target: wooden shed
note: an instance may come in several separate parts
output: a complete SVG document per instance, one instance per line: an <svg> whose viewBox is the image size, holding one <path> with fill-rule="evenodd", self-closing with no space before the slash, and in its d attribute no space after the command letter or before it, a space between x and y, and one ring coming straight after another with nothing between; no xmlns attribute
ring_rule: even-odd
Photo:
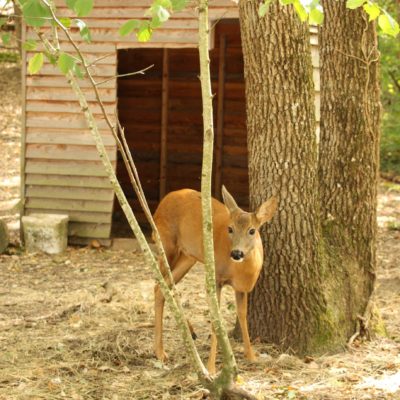
<svg viewBox="0 0 400 400"><path fill-rule="evenodd" d="M109 80L100 86L100 91L108 113L113 118L117 111L138 168L146 195L153 210L162 196L170 191L184 187L200 189L200 178L202 139L202 119L200 83L198 78L197 19L195 12L190 10L178 13L154 34L150 42L138 43L134 36L120 37L117 30L127 19L143 17L150 0L96 0L94 9L86 20L92 34L92 43L82 42L77 31L72 34L91 61L99 60L92 70L98 83L118 74L125 74L155 64L144 74ZM39 75L32 76L26 75L26 64L32 53L24 54L23 83L22 191L25 215L37 212L64 213L70 216L69 233L71 243L84 243L94 238L107 242L112 236L123 236L129 233L120 209L116 201L76 98L63 75L49 63L45 64ZM215 196L219 197L221 183L233 188L238 202L245 208L248 203L248 187L245 94L243 64L237 6L229 0L213 0L210 4L210 17L213 27L210 37L212 81L213 85L216 135L214 181ZM129 200L140 219L141 213L122 162L118 156L115 142L103 119L88 80L83 80L82 85L96 116L110 157ZM316 103L318 103L319 80L317 39L316 32L311 32L316 89ZM73 16L62 1L57 0L56 4L65 16ZM34 37L34 33L28 26L23 33L26 38ZM61 37L64 51L72 51L71 45Z"/></svg>

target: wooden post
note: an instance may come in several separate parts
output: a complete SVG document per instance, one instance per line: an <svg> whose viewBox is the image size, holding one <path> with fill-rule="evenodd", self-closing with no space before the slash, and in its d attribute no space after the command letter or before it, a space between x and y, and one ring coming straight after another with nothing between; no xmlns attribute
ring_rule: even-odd
<svg viewBox="0 0 400 400"><path fill-rule="evenodd" d="M160 175L159 194L160 200L165 196L166 192L167 159L167 151L168 111L169 89L169 70L168 49L164 47L163 51L162 84L162 104L161 127L160 152Z"/></svg>
<svg viewBox="0 0 400 400"><path fill-rule="evenodd" d="M214 194L216 198L221 199L222 167L223 145L223 139L224 115L225 73L226 44L226 39L225 35L220 35L219 61L218 84L217 123L215 157L215 171L214 190Z"/></svg>

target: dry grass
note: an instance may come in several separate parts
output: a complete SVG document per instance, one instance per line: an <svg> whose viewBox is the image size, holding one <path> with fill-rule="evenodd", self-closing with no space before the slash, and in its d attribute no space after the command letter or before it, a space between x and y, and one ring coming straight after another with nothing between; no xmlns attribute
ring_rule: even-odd
<svg viewBox="0 0 400 400"><path fill-rule="evenodd" d="M70 248L63 256L48 256L40 254L23 254L3 255L0 259L0 399L202 399L204 393L198 385L182 348L181 340L168 313L165 320L166 347L170 357L169 363L163 367L154 357L152 350L153 328L153 282L151 275L140 254L120 251ZM241 357L241 343L234 343L244 385L263 399L399 399L400 393L390 393L389 388L377 388L373 381L363 388L367 378L380 379L400 374L399 338L400 271L393 254L394 248L399 255L398 232L389 232L381 236L381 264L378 297L391 337L360 344L352 350L336 355L303 360L287 355L279 355L273 347L261 344L254 345L261 355L259 364L249 364ZM185 308L199 336L198 344L203 358L207 356L209 340L209 327L206 302L203 287L203 269L197 265L179 286ZM226 289L223 304L225 316L231 329L234 322L233 293Z"/></svg>

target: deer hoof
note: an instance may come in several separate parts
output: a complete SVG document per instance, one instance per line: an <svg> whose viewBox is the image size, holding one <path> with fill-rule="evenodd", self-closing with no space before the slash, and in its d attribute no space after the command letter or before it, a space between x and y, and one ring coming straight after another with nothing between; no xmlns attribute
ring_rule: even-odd
<svg viewBox="0 0 400 400"><path fill-rule="evenodd" d="M257 357L256 353L252 350L245 352L245 354L244 354L246 359L252 362L253 362L257 361Z"/></svg>
<svg viewBox="0 0 400 400"><path fill-rule="evenodd" d="M155 350L155 352L157 359L164 363L167 361L168 361L168 356L163 349L159 350Z"/></svg>

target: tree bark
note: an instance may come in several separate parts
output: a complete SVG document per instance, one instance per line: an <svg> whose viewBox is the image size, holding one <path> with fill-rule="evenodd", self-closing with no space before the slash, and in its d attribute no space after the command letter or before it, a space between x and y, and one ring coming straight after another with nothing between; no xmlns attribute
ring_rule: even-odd
<svg viewBox="0 0 400 400"><path fill-rule="evenodd" d="M380 106L379 77L377 39L375 23L368 22L368 17L362 9L352 10L347 9L345 0L334 1L324 0L323 4L325 15L325 22L320 29L321 97L321 123L319 153L319 187L321 198L321 220L326 253L325 266L327 277L326 284L328 300L337 330L336 334L344 341L353 334L360 316L369 317L368 303L374 288L376 259L376 213L378 170L379 166Z"/></svg>
<svg viewBox="0 0 400 400"><path fill-rule="evenodd" d="M240 14L246 83L250 192L250 204L254 208L270 195L276 195L280 200L278 213L264 233L264 268L254 292L250 297L249 326L252 337L277 344L283 350L291 350L300 354L325 352L342 348L365 328L371 313L370 297L373 291L375 274L376 220L380 108L377 41L374 24L369 22L362 10L347 10L343 0L333 2L325 0L325 22L320 31L321 87L321 130L318 151L314 129L314 110L308 25L300 23L291 8L281 8L274 2L264 19L257 16L257 1L240 2Z"/></svg>
<svg viewBox="0 0 400 400"><path fill-rule="evenodd" d="M314 91L308 25L300 22L292 7L280 7L276 1L272 3L265 17L260 18L257 13L259 1L239 1L239 7L245 74L249 162L250 204L253 209L270 196L278 196L279 209L271 223L262 233L264 244L264 263L261 275L249 302L249 327L252 337L277 344L284 350L291 349L299 353L305 353L312 349L324 347L329 326L326 320L326 305L322 287L319 217L317 186L317 146L315 128Z"/></svg>

